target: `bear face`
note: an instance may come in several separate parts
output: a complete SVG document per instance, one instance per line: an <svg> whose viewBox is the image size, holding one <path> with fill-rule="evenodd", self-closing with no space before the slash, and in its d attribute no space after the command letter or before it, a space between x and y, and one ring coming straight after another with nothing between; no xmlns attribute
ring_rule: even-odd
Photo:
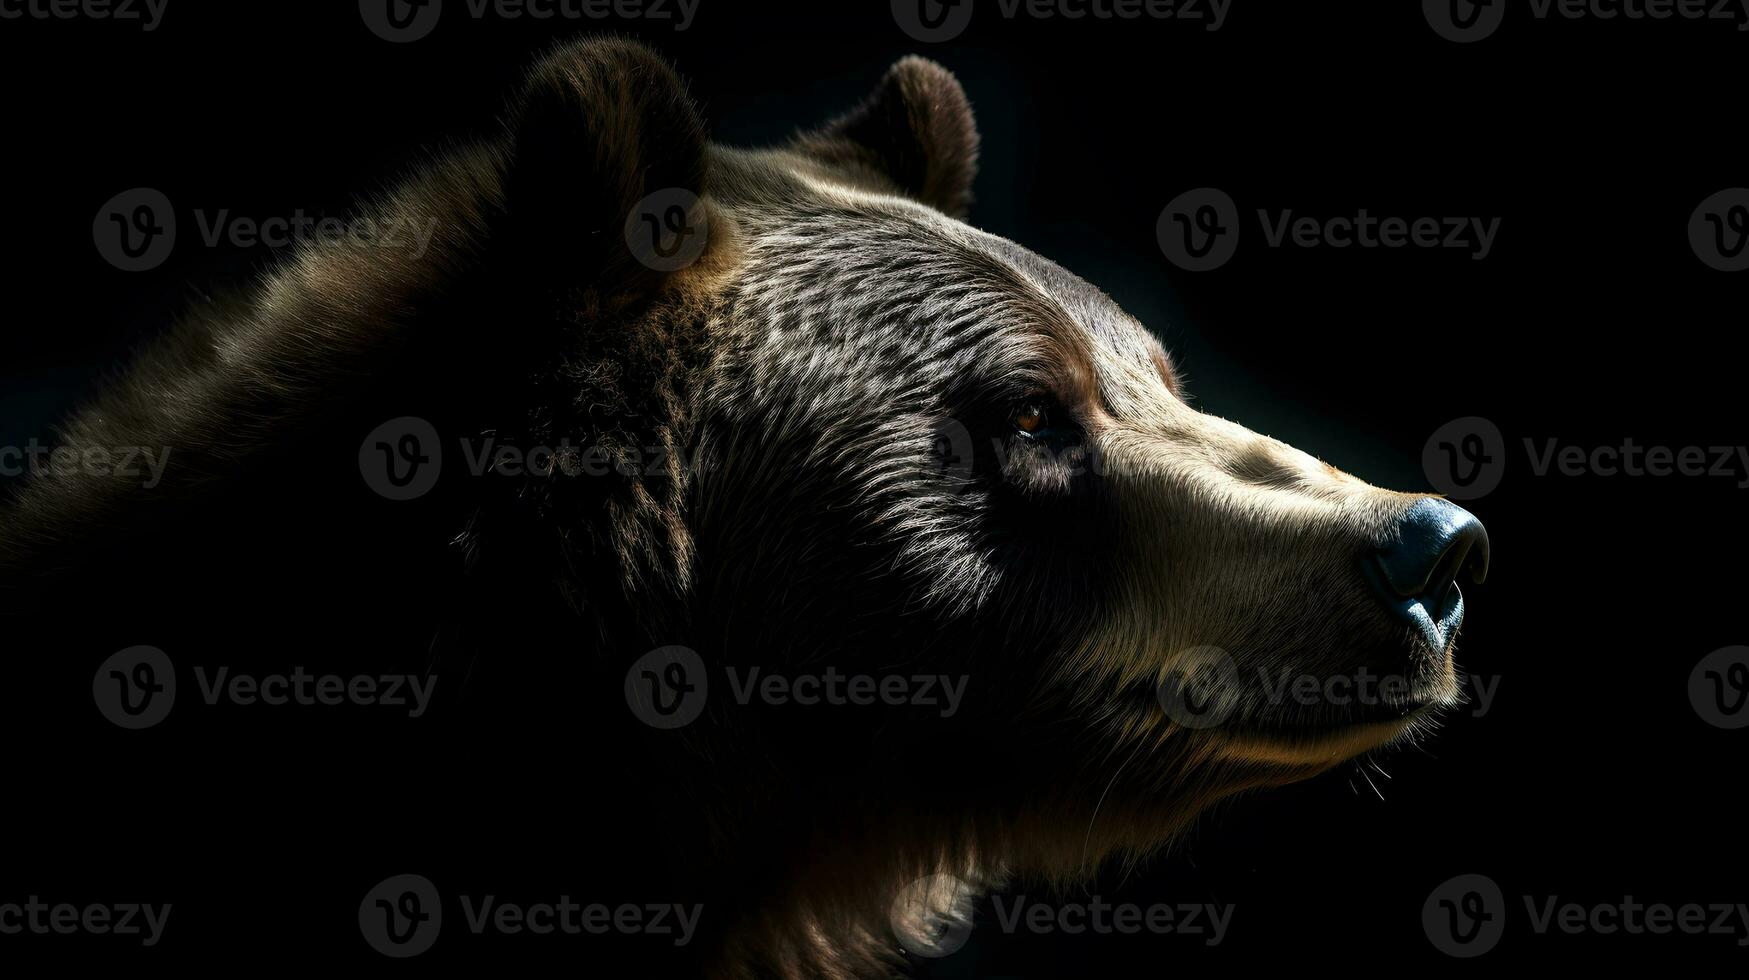
<svg viewBox="0 0 1749 980"><path fill-rule="evenodd" d="M747 151L714 146L678 78L650 51L621 41L588 41L558 50L536 65L500 140L443 157L378 207L389 215L436 218L441 231L427 256L391 255L354 242L307 250L242 300L199 313L67 427L69 444L184 446L165 493L137 501L116 485L73 475L38 479L11 506L6 552L68 558L72 528L147 524L158 499L208 495L257 451L330 406L399 386L442 408L441 427L529 445L585 447L615 462L605 476L560 464L544 472L465 479L445 497L445 519L485 596L551 612L596 686L615 691L647 650L686 646L715 670L935 679L955 692L953 710L902 700L827 712L713 696L699 719L677 731L647 731L627 713L590 721L675 778L624 792L674 796L670 818L707 843L682 862L717 904L706 961L716 975L875 976L894 961L887 912L911 881L944 872L981 887L1015 875L1071 879L1112 856L1156 849L1210 802L1247 788L1301 779L1409 734L1458 695L1451 650L1463 611L1455 579L1485 572L1488 541L1471 517L1430 497L1376 489L1286 445L1193 408L1160 341L1096 288L1022 247L964 224L979 147L970 107L951 74L919 58L899 62L862 106L778 149ZM1283 699L1282 684L1368 675L1400 683L1366 703ZM918 902L915 921L952 913L952 893Z"/></svg>

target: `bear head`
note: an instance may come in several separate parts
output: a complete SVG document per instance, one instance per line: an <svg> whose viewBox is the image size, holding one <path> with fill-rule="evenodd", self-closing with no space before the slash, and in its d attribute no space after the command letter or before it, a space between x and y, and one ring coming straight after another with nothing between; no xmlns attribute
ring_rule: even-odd
<svg viewBox="0 0 1749 980"><path fill-rule="evenodd" d="M179 446L159 500L204 494L307 415L330 417L357 392L415 385L441 431L548 449L546 466L446 477L447 522L483 608L539 610L545 655L599 694L585 706L546 705L575 736L607 744L659 777L621 782L685 840L672 864L720 909L708 958L721 975L846 976L882 972L902 945L918 950L964 899L940 874L975 890L1017 875L1063 881L1160 846L1208 804L1242 790L1300 779L1415 733L1458 697L1452 645L1464 611L1456 580L1485 572L1488 540L1472 517L1435 497L1379 489L1276 440L1196 409L1157 336L1094 286L1029 250L965 223L980 145L966 93L944 68L917 57L899 61L860 106L777 147L752 151L715 145L680 79L655 53L628 41L593 39L560 47L538 63L513 101L501 136L432 161L371 213L439 228L428 252L414 256L355 241L304 249L245 297L198 312L65 429L66 443ZM13 503L4 535L8 555L70 555L71 527L115 528L145 504L96 477L37 478ZM702 692L684 725L640 709ZM1299 696L1371 675L1375 697ZM502 659L501 632L482 630L474 655Z"/></svg>

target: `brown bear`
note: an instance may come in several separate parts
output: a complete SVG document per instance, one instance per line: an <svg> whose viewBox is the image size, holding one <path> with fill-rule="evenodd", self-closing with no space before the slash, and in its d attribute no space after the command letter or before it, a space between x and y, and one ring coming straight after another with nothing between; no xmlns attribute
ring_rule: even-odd
<svg viewBox="0 0 1749 980"><path fill-rule="evenodd" d="M715 146L681 81L655 53L629 41L591 39L561 47L535 65L497 137L439 155L368 212L382 223L436 228L422 253L362 239L305 247L250 289L200 306L63 427L62 447L168 447L168 465L154 486L84 467L45 467L7 505L0 541L16 596L57 594L73 576L104 575L113 596L137 586L142 536L207 523L234 548L206 577L214 590L277 559L239 541L237 497L275 491L272 522L343 498L360 516L307 546L340 574L363 539L432 543L454 555L456 622L410 618L410 637L447 632L445 656L477 666L485 703L504 689L482 681L496 662L592 692L572 702L535 693L474 716L602 749L575 778L599 811L635 813L597 853L702 904L695 968L714 977L885 976L928 947L962 896L912 882L1073 881L1113 858L1157 850L1209 803L1248 788L1299 780L1414 733L1459 695L1451 654L1464 611L1456 580L1486 571L1487 539L1476 519L1438 498L1375 488L1280 442L1194 409L1157 337L1091 285L1033 252L965 224L980 145L970 105L952 74L922 58L900 60L863 104L777 148ZM389 485L344 472L351 494L274 476L298 468L314 432L337 433L367 472L381 454ZM1388 677L1372 698L1284 697L1282 678ZM394 467L431 458L425 430L448 445L436 485L412 503ZM321 581L303 577L296 620L329 615ZM191 586L165 601L189 618L221 603ZM516 616L526 627L512 643L487 615ZM451 441L489 437L482 464Z"/></svg>

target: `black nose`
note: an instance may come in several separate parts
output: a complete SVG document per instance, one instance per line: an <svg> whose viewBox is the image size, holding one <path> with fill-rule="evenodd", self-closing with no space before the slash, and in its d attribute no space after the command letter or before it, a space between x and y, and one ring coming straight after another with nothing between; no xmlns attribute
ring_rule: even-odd
<svg viewBox="0 0 1749 980"><path fill-rule="evenodd" d="M1465 608L1456 582L1461 575L1478 584L1485 579L1489 561L1489 538L1481 522L1467 511L1443 499L1427 498L1416 503L1398 519L1395 536L1370 557L1369 577L1389 610L1420 630L1435 648L1443 650L1462 621Z"/></svg>

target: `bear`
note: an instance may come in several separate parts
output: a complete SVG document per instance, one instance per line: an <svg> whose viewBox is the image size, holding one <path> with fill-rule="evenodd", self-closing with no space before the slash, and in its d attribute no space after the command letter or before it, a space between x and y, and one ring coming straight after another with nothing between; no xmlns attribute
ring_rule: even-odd
<svg viewBox="0 0 1749 980"><path fill-rule="evenodd" d="M1459 583L1485 577L1489 540L1476 518L1436 496L1379 489L1276 440L1193 408L1178 368L1153 331L1063 267L967 223L981 143L966 93L948 70L918 56L898 61L858 106L773 148L717 146L684 83L662 56L634 41L599 36L559 45L533 65L494 136L440 152L364 212L381 225L435 229L420 254L368 239L306 244L253 284L198 304L59 429L66 450L163 446L167 465L149 489L111 469L44 467L16 489L0 514L0 564L12 617L43 608L167 611L188 644L204 633L263 643L321 622L345 635L369 587L393 597L393 627L357 626L361 662L386 635L436 650L432 671L459 684L455 726L559 747L529 762L467 770L436 822L458 828L499 811L568 812L559 783L602 825L563 859L704 909L683 969L712 977L880 977L942 951L968 895L1017 881L1078 882L1108 862L1155 853L1218 799L1311 777L1362 754L1414 740L1460 697L1453 651L1465 611ZM430 453L394 424L412 417L447 449L434 486L410 500L360 478L380 455L391 472ZM1370 701L1285 703L1270 679L1370 674L1400 682ZM542 452L467 466L458 438ZM179 555L176 576L148 574L162 555Z"/></svg>

